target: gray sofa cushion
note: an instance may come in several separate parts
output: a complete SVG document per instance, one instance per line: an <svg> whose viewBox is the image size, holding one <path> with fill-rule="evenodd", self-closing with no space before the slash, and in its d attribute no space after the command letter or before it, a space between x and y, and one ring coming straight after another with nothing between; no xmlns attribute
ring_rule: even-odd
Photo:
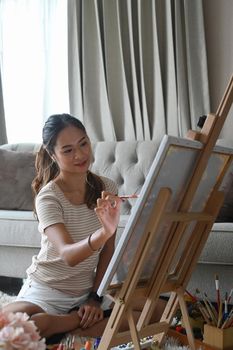
<svg viewBox="0 0 233 350"><path fill-rule="evenodd" d="M216 222L226 223L227 222L233 222L233 173L230 172L225 183L223 183L222 189L225 193L225 198L222 206L217 217Z"/></svg>
<svg viewBox="0 0 233 350"><path fill-rule="evenodd" d="M0 246L5 247L15 247L40 248L41 235L38 230L38 222L33 212L31 211L0 210Z"/></svg>
<svg viewBox="0 0 233 350"><path fill-rule="evenodd" d="M225 223L229 222L233 222L233 172L232 168L229 168L227 173L224 179L220 188L220 190L224 191L225 195L225 197L222 208L220 209L216 222ZM218 145L226 147L233 148L233 142L228 140L228 141L221 139L219 139L217 143Z"/></svg>
<svg viewBox="0 0 233 350"><path fill-rule="evenodd" d="M0 149L0 194L1 192L0 201L0 209L17 210L32 210L33 206L33 199L31 187L29 185L32 181L35 175L35 154L28 152L18 152Z"/></svg>
<svg viewBox="0 0 233 350"><path fill-rule="evenodd" d="M199 263L206 264L225 265L229 265L233 266L233 256L232 252L233 238L233 223L215 223L212 228L208 239L203 250L201 255L199 259Z"/></svg>
<svg viewBox="0 0 233 350"><path fill-rule="evenodd" d="M120 141L116 142L112 141L103 141L92 144L93 154L94 159L91 170L99 175L103 175L112 179L118 184L119 195L127 194L131 194L135 193L139 194L158 149L159 142L153 141ZM122 209L121 214L126 215L130 214L132 206L135 204L135 199L128 200L122 203Z"/></svg>

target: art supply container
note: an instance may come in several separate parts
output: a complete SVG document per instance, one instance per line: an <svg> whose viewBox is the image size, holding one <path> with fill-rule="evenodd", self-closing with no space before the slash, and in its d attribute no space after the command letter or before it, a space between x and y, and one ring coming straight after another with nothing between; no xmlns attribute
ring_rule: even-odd
<svg viewBox="0 0 233 350"><path fill-rule="evenodd" d="M204 326L204 337L203 342L217 349L224 350L232 350L233 348L233 327L231 327L223 329L219 328L206 324Z"/></svg>

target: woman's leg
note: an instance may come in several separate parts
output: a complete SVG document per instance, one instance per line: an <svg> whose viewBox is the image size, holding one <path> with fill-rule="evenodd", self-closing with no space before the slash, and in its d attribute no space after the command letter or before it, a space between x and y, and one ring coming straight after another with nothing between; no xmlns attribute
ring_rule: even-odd
<svg viewBox="0 0 233 350"><path fill-rule="evenodd" d="M2 311L7 312L14 312L12 313L20 312L24 312L28 314L30 316L34 314L43 312L43 309L36 305L30 302L22 301L16 301L3 306Z"/></svg>
<svg viewBox="0 0 233 350"><path fill-rule="evenodd" d="M21 301L15 301L4 306L2 310L5 312L12 312L14 313L19 312L23 312L27 313L30 317L30 319L34 321L40 333L41 337L49 337L55 334L71 331L78 327L80 323L80 319L78 316L77 311L74 311L68 314L64 315L51 315L44 312L43 309L33 303Z"/></svg>
<svg viewBox="0 0 233 350"><path fill-rule="evenodd" d="M77 311L73 311L68 314L57 315L53 315L45 313L38 313L31 316L31 318L35 323L40 332L40 335L43 337L48 338L56 334L70 332L79 327L80 321L80 319L77 313Z"/></svg>
<svg viewBox="0 0 233 350"><path fill-rule="evenodd" d="M97 337L102 335L108 321L108 318L101 320L91 327L84 329L79 328L80 322L81 321L77 313L77 311L73 311L68 314L62 315L52 315L45 313L37 306L27 302L22 302L20 301L9 304L4 310L9 311L15 312L19 311L28 313L31 317L31 318L35 323L39 331L41 336L48 338L56 334L68 332L73 332L81 336L86 336ZM159 320L166 305L166 301L159 299L152 318L152 322L160 321ZM135 320L136 322L141 312L144 302L141 298L139 300L135 300L133 307ZM128 330L128 323L125 318L122 322L120 329L122 331Z"/></svg>

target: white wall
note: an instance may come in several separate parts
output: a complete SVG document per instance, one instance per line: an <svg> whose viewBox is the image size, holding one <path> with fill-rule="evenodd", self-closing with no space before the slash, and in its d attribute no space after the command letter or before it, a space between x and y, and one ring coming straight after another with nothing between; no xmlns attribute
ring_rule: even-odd
<svg viewBox="0 0 233 350"><path fill-rule="evenodd" d="M209 81L211 104L211 111L209 112L215 113L230 79L233 73L233 0L203 0L204 13L206 37L207 55L209 75ZM224 126L223 131L221 136L227 139L233 139L233 106L232 106Z"/></svg>

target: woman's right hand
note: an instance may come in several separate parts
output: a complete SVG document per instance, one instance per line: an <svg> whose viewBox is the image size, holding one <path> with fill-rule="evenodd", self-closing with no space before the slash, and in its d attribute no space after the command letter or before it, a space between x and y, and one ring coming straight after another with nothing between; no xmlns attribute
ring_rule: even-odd
<svg viewBox="0 0 233 350"><path fill-rule="evenodd" d="M120 208L122 200L117 196L108 192L103 191L102 194L102 198L98 199L97 202L97 206L95 209L97 216L103 227L104 233L107 237L106 236L107 239L111 237L116 231L119 222L120 214Z"/></svg>

